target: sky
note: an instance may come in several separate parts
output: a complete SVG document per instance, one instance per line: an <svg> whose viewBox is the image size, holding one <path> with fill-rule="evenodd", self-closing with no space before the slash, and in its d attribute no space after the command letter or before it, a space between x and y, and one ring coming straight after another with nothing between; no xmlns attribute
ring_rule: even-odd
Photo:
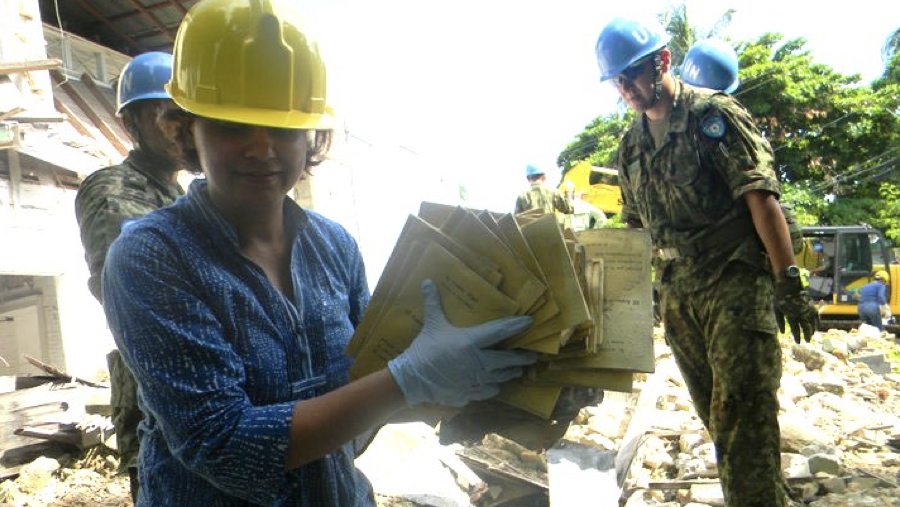
<svg viewBox="0 0 900 507"><path fill-rule="evenodd" d="M450 2L411 0L305 0L295 2L317 32L329 71L329 100L337 109L347 132L373 146L398 148L412 154L422 168L450 182L459 181L467 188L471 206L510 212L517 194L525 187L524 168L530 162L546 169L550 183L558 181L557 155L596 115L613 112L618 107L615 89L599 82L593 47L600 30L612 16L651 16L666 9L666 0L613 3L608 1L560 0L538 2L503 0L457 0ZM845 74L860 74L866 83L882 71L881 48L888 34L900 25L900 1L861 0L824 5L821 1L786 0L687 0L689 21L706 30L730 7L736 10L732 23L722 34L736 40L746 40L768 32L783 32L788 38L805 37L815 60ZM391 160L357 161L388 175Z"/></svg>

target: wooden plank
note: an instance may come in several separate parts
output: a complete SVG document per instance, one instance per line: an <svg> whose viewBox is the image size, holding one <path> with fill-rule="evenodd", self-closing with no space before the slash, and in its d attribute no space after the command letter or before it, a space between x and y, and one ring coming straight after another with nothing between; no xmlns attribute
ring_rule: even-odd
<svg viewBox="0 0 900 507"><path fill-rule="evenodd" d="M0 113L0 121L3 121L16 115L26 110L21 107L15 107L5 112Z"/></svg>
<svg viewBox="0 0 900 507"><path fill-rule="evenodd" d="M15 435L34 438L72 445L81 445L81 436L79 431L71 428L62 428L55 424L51 429L36 427L29 427L19 428L14 431Z"/></svg>
<svg viewBox="0 0 900 507"><path fill-rule="evenodd" d="M15 148L6 150L9 170L9 194L12 205L14 216L18 214L21 201L20 193L20 189L22 178L21 166L18 152Z"/></svg>
<svg viewBox="0 0 900 507"><path fill-rule="evenodd" d="M0 394L0 479L16 473L19 466L29 462L41 455L53 457L63 453L55 451L61 449L71 453L73 448L69 445L56 442L42 442L36 446L33 438L15 434L18 428L36 428L44 430L71 424L82 417L85 401L107 393L109 389L100 389L77 384L67 384L58 381L30 388ZM103 427L89 426L83 430L78 430L79 439L78 444L83 446L95 445L109 430ZM36 449L39 453L35 454L31 451Z"/></svg>
<svg viewBox="0 0 900 507"><path fill-rule="evenodd" d="M94 125L107 139L120 154L124 156L128 154L129 150L125 143L93 109L71 84L69 81L59 74L54 72L52 75L54 80L60 88L62 88Z"/></svg>
<svg viewBox="0 0 900 507"><path fill-rule="evenodd" d="M118 118L115 106L108 100L106 95L98 88L95 81L88 73L84 73L81 78L81 80L89 90L94 97L112 118Z"/></svg>
<svg viewBox="0 0 900 507"><path fill-rule="evenodd" d="M17 116L11 119L19 123L61 123L66 121L66 119L62 114L57 116Z"/></svg>
<svg viewBox="0 0 900 507"><path fill-rule="evenodd" d="M31 364L45 372L62 380L81 383L93 387L104 388L108 388L109 386L73 376L58 368L45 363L30 356L24 354L24 358Z"/></svg>
<svg viewBox="0 0 900 507"><path fill-rule="evenodd" d="M59 69L62 65L62 61L58 59L44 59L42 60L38 60L11 62L0 63L0 75L5 75L33 71Z"/></svg>
<svg viewBox="0 0 900 507"><path fill-rule="evenodd" d="M54 98L54 103L57 110L62 113L78 133L91 139L95 139L92 133L68 107L57 98Z"/></svg>
<svg viewBox="0 0 900 507"><path fill-rule="evenodd" d="M717 479L699 479L695 480L684 480L662 481L648 482L648 489L668 490L689 489L694 485L700 485L717 484L721 481Z"/></svg>

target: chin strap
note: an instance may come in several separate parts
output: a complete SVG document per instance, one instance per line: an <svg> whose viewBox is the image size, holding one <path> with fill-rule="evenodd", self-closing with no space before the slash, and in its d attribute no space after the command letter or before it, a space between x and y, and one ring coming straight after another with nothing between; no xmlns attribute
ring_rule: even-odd
<svg viewBox="0 0 900 507"><path fill-rule="evenodd" d="M660 99L662 91L662 74L661 70L662 64L660 51L659 51L653 55L653 70L654 74L653 93L653 97L650 106L654 106Z"/></svg>

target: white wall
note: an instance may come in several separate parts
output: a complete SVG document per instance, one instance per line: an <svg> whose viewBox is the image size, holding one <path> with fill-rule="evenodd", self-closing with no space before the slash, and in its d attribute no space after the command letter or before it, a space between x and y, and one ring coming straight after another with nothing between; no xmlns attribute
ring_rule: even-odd
<svg viewBox="0 0 900 507"><path fill-rule="evenodd" d="M46 186L46 193L53 196L48 205L51 209L21 209L14 215L10 206L0 207L0 234L4 244L0 251L0 275L29 275L49 278L37 279L36 287L42 294L42 311L46 358L55 365L75 375L93 377L98 369L105 368L105 354L114 346L100 305L89 292L87 285L88 274L74 213L74 201L75 191Z"/></svg>

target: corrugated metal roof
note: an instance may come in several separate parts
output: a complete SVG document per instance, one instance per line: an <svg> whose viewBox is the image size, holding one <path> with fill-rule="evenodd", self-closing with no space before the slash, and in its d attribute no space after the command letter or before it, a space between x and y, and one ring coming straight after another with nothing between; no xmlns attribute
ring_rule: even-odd
<svg viewBox="0 0 900 507"><path fill-rule="evenodd" d="M186 12L198 0L39 0L42 19L52 25L62 25L63 29L113 49L132 56L151 50L170 51L178 25Z"/></svg>

